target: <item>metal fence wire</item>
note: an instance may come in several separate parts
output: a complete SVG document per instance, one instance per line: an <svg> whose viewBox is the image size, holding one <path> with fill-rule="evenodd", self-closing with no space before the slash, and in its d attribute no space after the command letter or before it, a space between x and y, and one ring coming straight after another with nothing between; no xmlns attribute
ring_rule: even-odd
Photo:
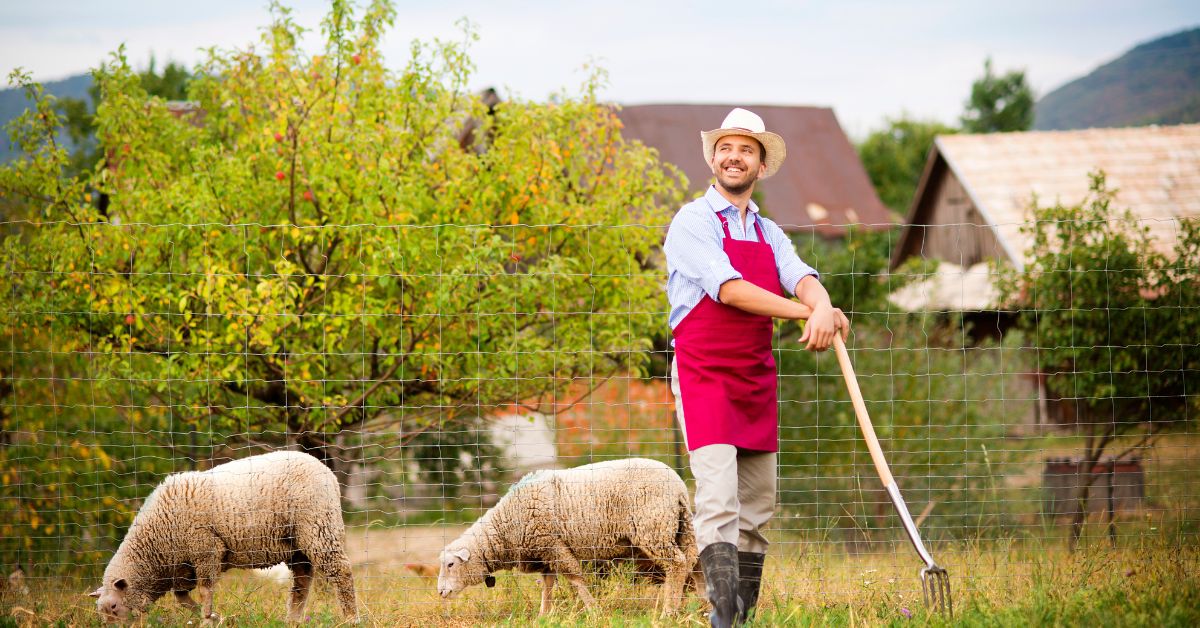
<svg viewBox="0 0 1200 628"><path fill-rule="evenodd" d="M332 474L359 611L381 623L534 620L542 605L538 575L556 564L529 559L517 570L484 550L491 582L444 599L436 577L448 568L442 551L505 499L533 491L544 471L639 457L663 463L683 479L689 509L694 486L671 392L663 225L545 224L468 225L80 224L18 221L0 223L11 251L31 243L62 249L7 256L0 288L0 565L8 579L0 600L46 621L93 613L92 591L126 536L158 533L134 522L139 510L176 507L191 533L162 533L168 549L220 538L222 566L249 557L284 566L224 575L215 611L249 620L284 616L292 573L315 573L319 585L306 613L336 622L341 600L336 542L301 540L302 521L323 516L321 497L294 497L329 479L323 474L276 477L269 462L230 467L235 495L171 502L170 483L269 451L304 452ZM1074 291L1056 300L1000 260L978 265L921 257L893 264L898 233L912 227L950 239L962 225L856 225L834 240L796 230L792 242L853 321L848 351L886 460L926 546L950 575L956 601L1033 577L1045 556L1091 548L1119 552L1157 543L1194 546L1200 518L1197 309L1193 286L1199 260L1166 253L1152 265L1115 267L1097 259L1025 268L1061 277ZM869 454L834 353L808 353L798 342L801 325L784 321L774 327L780 423L777 492L761 607L836 604L852 598L887 599L906 609L920 607L919 559ZM668 578L653 553L618 532L598 536L582 555L585 588L605 612L650 613L662 608L659 583ZM545 530L583 530L647 514L655 492L636 483L652 480L670 491L674 476L640 467L614 487L634 505L538 501L514 518L493 517L508 543L537 543ZM612 490L610 473L573 475L566 493ZM578 589L560 578L551 613L583 608ZM195 589L199 565L187 562L158 591ZM690 575L682 612L704 613L703 595ZM958 296L982 290L996 299L966 307ZM223 526L250 530L249 546L224 536ZM278 540L261 521L288 521ZM630 243L648 243L648 255L625 255ZM153 608L174 623L169 596Z"/></svg>

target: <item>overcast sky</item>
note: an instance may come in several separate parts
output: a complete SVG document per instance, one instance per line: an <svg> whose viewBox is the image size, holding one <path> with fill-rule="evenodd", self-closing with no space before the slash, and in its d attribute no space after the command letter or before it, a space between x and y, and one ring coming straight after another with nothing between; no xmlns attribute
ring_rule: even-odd
<svg viewBox="0 0 1200 628"><path fill-rule="evenodd" d="M857 139L902 113L953 124L988 55L998 70L1023 69L1039 96L1150 39L1200 25L1200 3L1195 0L1011 0L1001 1L805 0L741 2L629 0L558 1L474 0L397 0L397 23L385 40L385 52L393 68L403 64L411 39L459 38L455 22L464 16L477 26L481 39L470 50L477 67L473 87L493 86L526 99L541 99L562 88L575 89L584 78L583 65L594 61L609 71L610 84L602 96L622 104L669 103L786 104L832 106L846 131ZM18 66L47 81L87 71L123 42L134 65L144 67L151 56L194 65L202 47L243 48L257 40L260 28L270 22L265 2L250 0L163 1L159 0L0 0L0 67L5 77ZM326 2L291 0L298 23L315 28L326 11Z"/></svg>

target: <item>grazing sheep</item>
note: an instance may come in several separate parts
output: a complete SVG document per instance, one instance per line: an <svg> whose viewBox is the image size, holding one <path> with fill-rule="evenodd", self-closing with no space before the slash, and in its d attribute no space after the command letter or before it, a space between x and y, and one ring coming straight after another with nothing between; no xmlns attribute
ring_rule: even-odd
<svg viewBox="0 0 1200 628"><path fill-rule="evenodd" d="M587 465L566 470L538 471L525 475L495 506L441 552L438 593L448 599L468 586L482 583L494 587L494 571L509 569L542 574L543 587L540 614L548 612L557 574L564 576L591 610L596 603L584 584L581 561L608 560L636 555L652 562L665 575L661 601L663 614L673 613L680 605L684 584L697 561L697 550L688 495L684 481L668 465L648 459L623 459Z"/></svg>
<svg viewBox="0 0 1200 628"><path fill-rule="evenodd" d="M97 609L108 622L124 621L134 612L144 612L160 597L171 591L179 603L190 608L200 607L206 624L219 619L213 611L213 590L220 573L232 568L265 568L284 561L291 570L293 579L287 621L301 621L314 572L333 582L344 615L357 621L354 586L347 554L338 483L333 473L313 456L297 452L279 451L226 463L203 472L186 472L169 476L149 495L104 573L102 586L89 595L97 598ZM188 595L195 588L199 604Z"/></svg>

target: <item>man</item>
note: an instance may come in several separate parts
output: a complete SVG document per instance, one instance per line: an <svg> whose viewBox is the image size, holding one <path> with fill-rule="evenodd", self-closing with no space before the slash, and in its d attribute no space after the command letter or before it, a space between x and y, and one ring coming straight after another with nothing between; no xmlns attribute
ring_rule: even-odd
<svg viewBox="0 0 1200 628"><path fill-rule="evenodd" d="M717 180L703 196L684 206L673 219L664 244L669 274L667 287L675 357L672 366L672 388L696 483L694 522L712 609L712 626L732 626L746 621L756 605L768 542L761 531L774 513L778 439L777 376L772 351L772 317L807 321L799 341L812 351L826 351L837 333L848 334L849 320L833 305L815 270L799 259L790 240L774 222L761 216L751 197L756 182L777 172L787 153L782 137L767 131L760 116L739 107L730 112L719 129L701 133L704 156ZM785 290L798 298L796 302L784 296Z"/></svg>

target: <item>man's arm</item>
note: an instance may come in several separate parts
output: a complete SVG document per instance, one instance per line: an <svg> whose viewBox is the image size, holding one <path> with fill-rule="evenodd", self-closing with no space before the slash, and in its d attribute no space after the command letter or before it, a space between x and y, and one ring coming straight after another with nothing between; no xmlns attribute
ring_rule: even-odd
<svg viewBox="0 0 1200 628"><path fill-rule="evenodd" d="M732 279L721 284L719 292L720 302L753 314L762 315L793 320L807 319L811 313L811 307L802 304L790 299L777 295L743 279Z"/></svg>
<svg viewBox="0 0 1200 628"><path fill-rule="evenodd" d="M797 342L806 343L805 349L812 351L824 351L832 345L835 334L841 333L843 340L847 338L850 325L848 319L841 310L832 306L828 292L814 275L807 275L797 283L795 293L801 304L810 308L811 312L804 327L803 333Z"/></svg>
<svg viewBox="0 0 1200 628"><path fill-rule="evenodd" d="M806 349L813 351L825 351L832 344L834 334L840 332L845 340L849 330L849 320L840 309L832 307L827 291L813 275L807 275L796 285L796 293L800 302L779 296L745 280L737 279L727 281L720 286L720 299L723 303L750 313L792 320L808 320L799 342L806 343Z"/></svg>

